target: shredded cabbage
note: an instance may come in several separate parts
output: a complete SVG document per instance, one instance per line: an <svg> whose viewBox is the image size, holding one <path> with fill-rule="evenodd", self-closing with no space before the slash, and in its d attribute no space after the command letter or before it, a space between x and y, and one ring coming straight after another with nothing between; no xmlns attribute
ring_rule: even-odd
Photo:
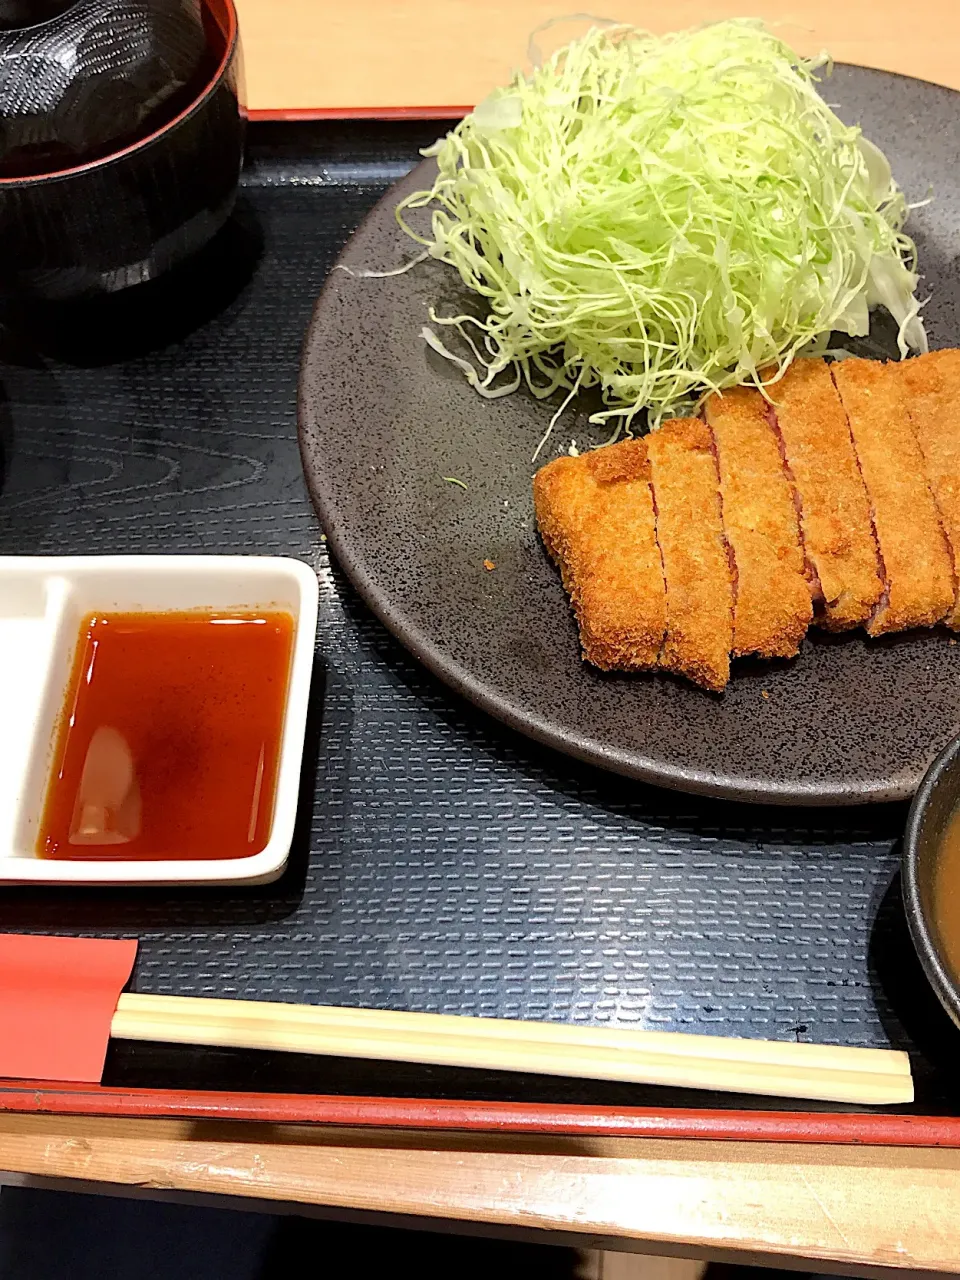
<svg viewBox="0 0 960 1280"><path fill-rule="evenodd" d="M927 348L918 309L915 245L902 229L909 209L883 154L854 127L845 126L817 93L813 76L829 59L803 60L755 21L726 21L660 38L625 25L592 30L530 74L497 91L424 154L436 157L439 172L432 188L407 197L396 210L400 225L433 256L456 268L465 284L486 300L486 316L429 314L433 325L458 330L470 359L449 350L434 329L423 330L434 349L454 360L477 391L486 396L505 394L526 383L538 397L600 385L604 407L589 420L626 428L644 406L651 424L691 408L707 391L760 378L760 370L782 371L809 344L835 330L851 335L867 334L870 308L881 302L899 322L899 351ZM432 206L430 233L413 230L405 214Z"/></svg>

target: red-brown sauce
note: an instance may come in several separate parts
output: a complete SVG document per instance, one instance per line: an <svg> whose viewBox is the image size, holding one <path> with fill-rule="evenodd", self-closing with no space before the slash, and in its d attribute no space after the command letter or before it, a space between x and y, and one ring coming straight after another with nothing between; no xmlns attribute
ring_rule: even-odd
<svg viewBox="0 0 960 1280"><path fill-rule="evenodd" d="M953 976L960 980L960 808L953 813L947 824L940 842L939 855L934 866L931 889L933 926L941 954Z"/></svg>
<svg viewBox="0 0 960 1280"><path fill-rule="evenodd" d="M292 616L284 612L232 613L165 612L93 615L83 619L57 741L37 845L39 855L60 859L231 859L261 852L270 834L294 628Z"/></svg>

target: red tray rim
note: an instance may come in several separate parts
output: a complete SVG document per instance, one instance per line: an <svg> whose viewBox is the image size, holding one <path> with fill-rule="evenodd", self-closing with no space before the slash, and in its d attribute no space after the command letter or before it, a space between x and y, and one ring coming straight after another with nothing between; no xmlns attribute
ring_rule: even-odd
<svg viewBox="0 0 960 1280"><path fill-rule="evenodd" d="M338 1127L578 1136L747 1141L814 1144L960 1148L960 1117L893 1114L597 1107L584 1105L353 1096L127 1088L50 1081L0 1080L0 1112L133 1118L202 1119Z"/></svg>
<svg viewBox="0 0 960 1280"><path fill-rule="evenodd" d="M448 106L367 107L332 107L248 109L246 113L248 120L255 122L308 122L338 120L460 120L473 110L472 106Z"/></svg>

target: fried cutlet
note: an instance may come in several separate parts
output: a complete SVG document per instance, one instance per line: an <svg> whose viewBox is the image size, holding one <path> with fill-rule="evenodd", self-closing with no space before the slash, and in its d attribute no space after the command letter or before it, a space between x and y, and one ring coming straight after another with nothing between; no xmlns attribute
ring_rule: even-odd
<svg viewBox="0 0 960 1280"><path fill-rule="evenodd" d="M834 365L831 371L845 409L870 502L885 581L885 593L866 628L872 635L934 624L951 612L956 599L952 560L934 499L926 479L923 457L909 418L905 386L895 364L849 358Z"/></svg>
<svg viewBox="0 0 960 1280"><path fill-rule="evenodd" d="M578 622L583 657L601 669L646 670L656 667L665 631L665 592L660 553L658 547L646 441L630 440L577 457L559 457L539 470L533 480L534 505L539 529L547 549L558 564Z"/></svg>
<svg viewBox="0 0 960 1280"><path fill-rule="evenodd" d="M933 352L898 364L896 370L906 389L909 415L923 455L926 473L952 553L955 582L960 572L960 349ZM952 629L960 629L960 604L956 603L945 620Z"/></svg>
<svg viewBox="0 0 960 1280"><path fill-rule="evenodd" d="M711 433L705 423L694 419L676 419L667 422L647 437L656 512L656 529L666 584L666 633L658 664L664 669L678 673L711 690L721 691L729 681L730 656L733 640L733 592L731 564L722 526L718 474Z"/></svg>
<svg viewBox="0 0 960 1280"><path fill-rule="evenodd" d="M785 463L796 492L806 562L817 602L816 622L827 630L842 631L868 622L882 597L884 586L867 493L858 465L847 418L827 365L820 359L797 359L768 391L774 406L772 422L779 434Z"/></svg>
<svg viewBox="0 0 960 1280"><path fill-rule="evenodd" d="M812 599L801 542L795 494L784 468L779 442L770 420L768 403L757 390L739 386L709 397L705 405L705 418L713 435L720 478L723 526L735 560L733 632L733 655L795 656L812 618Z"/></svg>

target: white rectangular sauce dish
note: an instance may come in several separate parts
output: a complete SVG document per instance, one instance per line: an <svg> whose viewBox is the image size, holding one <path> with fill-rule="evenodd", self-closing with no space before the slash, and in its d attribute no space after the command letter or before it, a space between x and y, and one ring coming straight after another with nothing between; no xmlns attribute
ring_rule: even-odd
<svg viewBox="0 0 960 1280"><path fill-rule="evenodd" d="M185 555L179 556L0 557L0 669L3 681L3 730L0 734L0 883L95 884L259 884L277 879L288 861L295 823L317 625L318 583L313 569L298 560L278 557ZM246 612L263 609L286 611L293 617L293 635L272 819L267 844L259 853L233 858L140 860L43 858L36 851L61 714L68 691L82 619L92 613L189 611Z"/></svg>

